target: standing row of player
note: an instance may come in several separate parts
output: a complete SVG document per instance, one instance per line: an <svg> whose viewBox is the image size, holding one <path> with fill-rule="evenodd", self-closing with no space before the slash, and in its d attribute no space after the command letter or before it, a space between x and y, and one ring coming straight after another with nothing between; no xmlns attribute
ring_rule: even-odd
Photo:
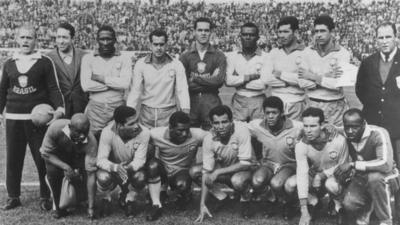
<svg viewBox="0 0 400 225"><path fill-rule="evenodd" d="M270 85L272 95L280 97L284 103L283 110L288 118L299 119L306 105L305 94L309 95L307 105L323 109L326 116L326 121L335 125L342 125L342 116L347 107L342 88L336 84L343 74L342 66L350 61L350 54L334 40L332 33L334 29L334 21L328 16L324 15L316 18L314 23L315 45L305 48L296 37L299 22L293 17L283 17L277 25L281 46L267 54L256 48L259 35L257 26L252 23L246 23L241 28L242 51L224 54L210 45L209 40L213 22L206 18L198 18L194 24L196 41L191 49L181 55L179 61L166 54L167 34L161 30L154 31L149 35L152 53L137 61L132 75L130 59L115 49L116 37L115 31L109 26L102 26L97 32L98 48L94 52L83 56L82 52L71 45L75 29L67 23L60 24L57 30L57 48L46 56L34 51L36 36L33 27L23 26L18 31L18 41L21 50L5 63L0 88L0 110L5 108L7 148L7 189L10 197L4 209L11 209L21 204L19 200L21 175L26 144L28 142L38 168L41 186L41 208L48 209L50 192L44 182L45 168L38 150L43 138L46 128L34 127L30 120L30 111L36 105L42 103L50 103L56 110L52 112L55 120L64 116L69 119L73 114L85 111L91 131L98 140L102 131L113 119L115 109L124 104L141 110L138 114L140 124L148 128L165 127L173 113L180 110L189 113L191 126L200 126L206 130L211 127L209 111L222 103L218 95L219 88L224 84L237 88L232 100L233 120L249 121L263 117L263 104L265 97L264 90ZM397 160L400 129L396 127L400 105L395 101L399 96L400 80L396 78L398 59L395 44L396 28L390 23L385 23L378 26L377 35L380 52L362 63L357 77L356 92L363 105L367 121L387 128L395 148L394 155ZM152 188L148 187L152 190L159 188L156 179Z"/></svg>

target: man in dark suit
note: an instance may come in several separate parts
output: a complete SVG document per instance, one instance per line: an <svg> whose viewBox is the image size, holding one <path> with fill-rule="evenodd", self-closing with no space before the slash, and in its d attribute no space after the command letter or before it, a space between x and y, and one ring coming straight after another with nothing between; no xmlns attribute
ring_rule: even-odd
<svg viewBox="0 0 400 225"><path fill-rule="evenodd" d="M63 22L58 25L56 37L57 48L47 54L54 61L60 87L65 100L65 108L66 112L65 117L70 119L73 114L85 112L84 111L88 101L87 94L83 92L80 82L80 70L81 60L84 53L82 50L74 48L73 44L73 40L75 33L74 27L70 23Z"/></svg>
<svg viewBox="0 0 400 225"><path fill-rule="evenodd" d="M400 80L400 52L396 45L396 28L394 24L390 22L384 22L378 26L376 31L377 39L377 44L379 51L363 60L358 72L356 86L356 94L363 105L363 112L367 122L371 124L383 127L389 131L391 141L393 145L393 153L398 169L400 166ZM399 212L400 208L400 196L396 196L396 211Z"/></svg>

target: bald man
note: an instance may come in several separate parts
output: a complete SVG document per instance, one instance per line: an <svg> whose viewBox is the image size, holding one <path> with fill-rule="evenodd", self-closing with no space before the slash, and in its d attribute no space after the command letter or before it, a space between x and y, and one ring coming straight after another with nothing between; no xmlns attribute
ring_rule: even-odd
<svg viewBox="0 0 400 225"><path fill-rule="evenodd" d="M7 154L6 161L6 184L8 195L8 200L2 209L9 210L21 205L20 198L20 187L25 155L28 144L38 172L40 185L40 208L43 210L51 210L50 193L45 181L45 164L39 153L39 149L46 131L46 127L35 127L31 120L30 113L35 106L44 103L49 104L56 110L48 113L53 113L53 118L52 122L62 117L65 111L63 97L60 89L58 85L57 75L52 60L48 57L35 50L36 40L36 33L33 25L26 24L21 27L17 30L17 42L20 48L3 64L3 70L0 85L0 119L4 112L7 144L6 150Z"/></svg>
<svg viewBox="0 0 400 225"><path fill-rule="evenodd" d="M89 132L90 126L88 118L83 113L79 113L72 116L71 120L63 119L58 120L51 124L46 133L40 151L45 161L47 176L53 196L55 208L53 216L56 219L67 216L67 212L66 208L60 209L59 204L63 177L68 178L72 183L76 189L78 201L88 199L88 217L94 219L94 205L96 177L95 174L97 169L96 165L97 149L97 142L93 134Z"/></svg>

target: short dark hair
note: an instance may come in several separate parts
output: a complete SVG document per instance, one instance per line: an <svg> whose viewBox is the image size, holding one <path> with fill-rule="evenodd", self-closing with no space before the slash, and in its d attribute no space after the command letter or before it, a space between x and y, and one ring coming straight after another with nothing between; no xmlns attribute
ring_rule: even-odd
<svg viewBox="0 0 400 225"><path fill-rule="evenodd" d="M126 123L126 119L132 116L135 116L136 114L136 110L133 108L128 106L122 105L118 107L114 110L114 112L113 117L115 122L119 124L124 124Z"/></svg>
<svg viewBox="0 0 400 225"><path fill-rule="evenodd" d="M274 108L278 109L281 113L284 112L284 106L283 102L279 97L275 96L271 96L264 99L262 106L263 106L263 110L265 111L265 108L268 107Z"/></svg>
<svg viewBox="0 0 400 225"><path fill-rule="evenodd" d="M257 37L259 34L259 29L257 25L255 23L251 22L247 22L245 23L241 26L241 30L245 27L255 28L256 30Z"/></svg>
<svg viewBox="0 0 400 225"><path fill-rule="evenodd" d="M70 35L72 39L75 35L75 29L72 25L67 22L61 22L58 26L57 28L60 28L68 30L70 34Z"/></svg>
<svg viewBox="0 0 400 225"><path fill-rule="evenodd" d="M220 105L211 109L209 113L209 117L210 121L213 121L213 117L214 115L221 116L225 114L227 114L229 120L232 121L232 112L230 108L228 106L224 105Z"/></svg>
<svg viewBox="0 0 400 225"><path fill-rule="evenodd" d="M168 37L167 33L163 30L159 29L157 29L153 31L149 34L149 39L152 44L153 40L153 36L160 37L164 37L165 39L165 43L169 42L168 41Z"/></svg>
<svg viewBox="0 0 400 225"><path fill-rule="evenodd" d="M194 29L198 28L197 27L197 23L201 22L205 22L210 24L210 30L213 29L213 25L214 26L212 22L209 18L204 17L200 17L196 19L194 23Z"/></svg>
<svg viewBox="0 0 400 225"><path fill-rule="evenodd" d="M115 30L110 26L108 25L105 25L101 26L97 32L97 37L99 37L100 32L103 31L107 31L111 32L114 39L115 41L116 39L116 34Z"/></svg>
<svg viewBox="0 0 400 225"><path fill-rule="evenodd" d="M396 37L397 31L396 25L393 23L389 21L385 21L383 22L377 26L376 31L376 37L378 34L378 29L382 27L390 26L392 29L395 37Z"/></svg>
<svg viewBox="0 0 400 225"><path fill-rule="evenodd" d="M329 31L333 30L335 27L335 25L333 20L329 15L323 14L325 15L321 15L317 17L314 21L314 28L317 25L326 25Z"/></svg>
<svg viewBox="0 0 400 225"><path fill-rule="evenodd" d="M299 29L299 22L297 18L293 16L288 16L281 18L277 25L278 30L280 26L285 25L290 25L290 29L291 27L292 31L294 31Z"/></svg>
<svg viewBox="0 0 400 225"><path fill-rule="evenodd" d="M344 118L347 116L358 115L362 121L365 121L364 113L359 109L357 108L352 108L348 109L348 110L344 112L343 116L343 120L344 122Z"/></svg>
<svg viewBox="0 0 400 225"><path fill-rule="evenodd" d="M302 120L305 117L319 117L319 123L321 124L325 121L324 112L323 113L322 109L314 107L310 107L303 111L302 116L301 114Z"/></svg>
<svg viewBox="0 0 400 225"><path fill-rule="evenodd" d="M190 119L188 114L181 111L177 111L172 114L169 119L169 126L172 127L176 127L178 123L183 124L190 124Z"/></svg>

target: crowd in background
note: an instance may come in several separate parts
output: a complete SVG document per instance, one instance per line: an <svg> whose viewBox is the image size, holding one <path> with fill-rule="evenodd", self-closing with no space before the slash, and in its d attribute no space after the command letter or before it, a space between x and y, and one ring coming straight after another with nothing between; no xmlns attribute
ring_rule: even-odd
<svg viewBox="0 0 400 225"><path fill-rule="evenodd" d="M168 32L170 39L170 51L174 53L180 53L187 49L193 40L193 20L200 16L210 17L215 23L216 27L211 42L224 51L230 51L238 48L240 42L238 36L240 25L248 21L255 22L260 28L260 44L266 51L277 46L276 24L281 17L287 15L296 16L300 22L299 35L306 45L312 44L312 26L314 17L321 14L330 14L334 19L337 26L336 37L342 45L350 50L357 61L372 53L374 48L375 27L384 20L389 20L400 25L400 19L397 15L400 8L400 1L389 1L373 2L367 4L357 0L346 0L335 2L302 2L298 3L290 2L278 3L271 0L267 3L221 3L217 4L193 3L182 1L171 4L152 4L142 3L138 0L130 2L100 2L79 1L73 2L60 0L56 1L48 0L43 1L35 0L28 1L24 0L14 1L0 1L0 48L11 48L16 47L15 36L15 29L25 21L33 22L38 30L38 49L45 49L53 48L55 44L55 29L59 21L65 20L73 24L77 30L75 46L85 49L93 49L96 43L95 38L96 32L99 25L106 24L112 25L117 32L120 50L141 51L148 51L148 34L156 28L163 28Z"/></svg>

